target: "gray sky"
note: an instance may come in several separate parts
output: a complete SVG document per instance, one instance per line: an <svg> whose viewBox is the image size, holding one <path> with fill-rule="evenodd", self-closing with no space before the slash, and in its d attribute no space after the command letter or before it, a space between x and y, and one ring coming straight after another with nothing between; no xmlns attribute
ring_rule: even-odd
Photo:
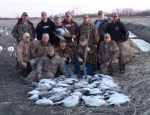
<svg viewBox="0 0 150 115"><path fill-rule="evenodd" d="M136 10L143 10L150 9L150 0L0 0L0 17L16 17L17 15L21 16L22 12L28 12L29 16L34 17L32 16L36 16L40 17L40 13L43 11L45 11L49 14L47 15L53 15L61 13L65 13L67 11L74 10L79 13L97 13L97 11L102 10L106 12L110 12L116 9L117 8L132 8Z"/></svg>

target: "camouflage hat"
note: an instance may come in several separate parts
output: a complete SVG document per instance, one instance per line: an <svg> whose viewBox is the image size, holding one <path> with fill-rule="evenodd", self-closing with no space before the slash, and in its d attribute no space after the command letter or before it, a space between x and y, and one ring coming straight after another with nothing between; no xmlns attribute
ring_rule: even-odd
<svg viewBox="0 0 150 115"><path fill-rule="evenodd" d="M67 16L71 16L71 13L69 11L65 13L66 18Z"/></svg>
<svg viewBox="0 0 150 115"><path fill-rule="evenodd" d="M114 13L113 16L114 18L115 16L118 17L118 13Z"/></svg>
<svg viewBox="0 0 150 115"><path fill-rule="evenodd" d="M110 35L111 34L108 33L104 34L104 38L108 38L109 37L110 39Z"/></svg>
<svg viewBox="0 0 150 115"><path fill-rule="evenodd" d="M89 18L89 15L88 14L84 14L83 18Z"/></svg>
<svg viewBox="0 0 150 115"><path fill-rule="evenodd" d="M54 50L54 47L53 46L49 46L48 48L47 46L47 50L48 52Z"/></svg>
<svg viewBox="0 0 150 115"><path fill-rule="evenodd" d="M54 21L56 18L60 18L60 16L56 15L54 17Z"/></svg>
<svg viewBox="0 0 150 115"><path fill-rule="evenodd" d="M27 12L23 12L22 15L23 16L27 15L28 17L28 13Z"/></svg>
<svg viewBox="0 0 150 115"><path fill-rule="evenodd" d="M59 42L65 41L66 43L66 39L64 38L62 38L62 40L61 38Z"/></svg>
<svg viewBox="0 0 150 115"><path fill-rule="evenodd" d="M86 40L86 36L85 35L81 35L83 36L80 36L80 40Z"/></svg>
<svg viewBox="0 0 150 115"><path fill-rule="evenodd" d="M98 11L98 15L101 14L105 13L102 11Z"/></svg>
<svg viewBox="0 0 150 115"><path fill-rule="evenodd" d="M24 33L23 36L23 38L28 37L30 37L30 34L28 33Z"/></svg>
<svg viewBox="0 0 150 115"><path fill-rule="evenodd" d="M42 13L41 11L41 17L43 15L47 15L47 12L43 11Z"/></svg>

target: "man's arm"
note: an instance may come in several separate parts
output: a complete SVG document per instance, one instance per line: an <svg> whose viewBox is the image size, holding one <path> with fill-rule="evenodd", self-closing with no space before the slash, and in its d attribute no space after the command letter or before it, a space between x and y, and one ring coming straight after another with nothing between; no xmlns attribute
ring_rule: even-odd
<svg viewBox="0 0 150 115"><path fill-rule="evenodd" d="M38 62L36 70L37 75L38 74L42 74L43 61L43 60L42 56Z"/></svg>
<svg viewBox="0 0 150 115"><path fill-rule="evenodd" d="M58 62L58 68L60 72L64 75L66 75L67 78L68 76L68 74L64 65L62 58L60 57L57 62Z"/></svg>
<svg viewBox="0 0 150 115"><path fill-rule="evenodd" d="M13 29L11 33L14 38L18 39L20 36L18 32L18 24L16 24Z"/></svg>

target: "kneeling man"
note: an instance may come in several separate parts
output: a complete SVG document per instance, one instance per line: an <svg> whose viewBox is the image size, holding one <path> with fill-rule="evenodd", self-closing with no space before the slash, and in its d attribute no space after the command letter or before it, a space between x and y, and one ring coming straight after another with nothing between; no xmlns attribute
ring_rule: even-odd
<svg viewBox="0 0 150 115"><path fill-rule="evenodd" d="M107 74L114 75L118 74L119 70L119 58L118 60L119 54L119 49L116 43L114 42L116 41L111 40L110 34L106 33L104 36L104 41L101 42L99 46L98 55L98 59L100 66L100 72L103 74Z"/></svg>
<svg viewBox="0 0 150 115"><path fill-rule="evenodd" d="M25 83L30 84L35 81L38 81L43 78L47 79L51 79L54 78L57 72L57 71L61 72L61 74L65 75L67 78L68 74L67 73L62 59L59 55L55 54L55 52L54 47L50 46L48 50L48 53L42 56L38 62L36 70L32 71L27 77L28 78L23 80L25 80Z"/></svg>

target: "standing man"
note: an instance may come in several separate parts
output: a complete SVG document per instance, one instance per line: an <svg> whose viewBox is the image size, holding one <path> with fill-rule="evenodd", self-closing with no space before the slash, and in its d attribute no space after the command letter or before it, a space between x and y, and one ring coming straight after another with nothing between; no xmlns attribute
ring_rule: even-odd
<svg viewBox="0 0 150 115"><path fill-rule="evenodd" d="M11 31L13 37L16 38L17 42L17 46L19 43L23 38L23 34L25 33L29 33L30 35L30 40L33 40L35 37L35 33L36 35L35 29L33 25L33 23L28 20L28 13L27 12L23 12L21 18L20 17L17 23L13 29L12 32Z"/></svg>
<svg viewBox="0 0 150 115"><path fill-rule="evenodd" d="M61 21L61 17L59 15L55 15L54 17L55 31L55 33L58 28L63 28ZM59 46L59 42L60 38L55 35L54 40L55 38L55 47L58 47Z"/></svg>
<svg viewBox="0 0 150 115"><path fill-rule="evenodd" d="M69 76L73 75L73 69L72 71L73 61L73 52L71 48L67 46L66 45L66 39L60 39L59 45L60 44L55 50L56 53L63 59L65 67L66 67L66 70Z"/></svg>
<svg viewBox="0 0 150 115"><path fill-rule="evenodd" d="M96 49L92 43L87 43L88 39L87 41L86 35L83 35L81 36L80 37L79 43L76 47L75 45L74 54L74 60L75 72L79 78L80 77L82 76L81 65L83 66L84 61L86 60L84 69L86 69L87 73L87 75L91 75L92 74L94 70L93 65L95 64L96 60L96 54L95 56L96 52ZM87 55L85 55L86 53L87 51Z"/></svg>
<svg viewBox="0 0 150 115"><path fill-rule="evenodd" d="M100 39L100 42L104 40L104 35L106 32L107 27L110 22L107 20L103 11L98 11L98 18L94 23L96 27L96 28L98 31Z"/></svg>
<svg viewBox="0 0 150 115"><path fill-rule="evenodd" d="M119 53L119 49L116 43L114 42L116 41L111 40L110 34L106 33L104 36L104 41L101 42L99 46L98 55L98 59L100 66L100 73L104 74L117 75L119 71L119 59L118 59L120 51Z"/></svg>
<svg viewBox="0 0 150 115"><path fill-rule="evenodd" d="M30 64L32 68L32 70L35 70L36 68L37 62L39 61L40 57L42 57L45 53L49 52L47 51L48 49L48 47L52 46L49 42L49 35L46 33L44 33L42 37L42 40L37 40L33 41L33 43L31 47L31 58L33 59L30 60Z"/></svg>
<svg viewBox="0 0 150 115"><path fill-rule="evenodd" d="M20 75L20 77L25 77L30 73L31 69L29 61L30 61L31 57L30 53L31 47L30 34L28 33L24 33L23 36L23 40L18 44L17 49L17 56L18 66L17 70Z"/></svg>
<svg viewBox="0 0 150 115"><path fill-rule="evenodd" d="M65 37L67 43L67 47L68 46L71 48L73 48L77 41L77 39L79 35L79 31L78 26L76 22L72 20L72 16L70 12L66 12L65 15L65 19L62 21L62 25L68 30L71 35L72 36Z"/></svg>
<svg viewBox="0 0 150 115"><path fill-rule="evenodd" d="M97 48L97 45L99 41L99 37L98 32L95 26L90 20L89 15L85 14L83 17L83 22L79 27L79 34L80 36L85 35L88 33L89 34L89 38L88 38L90 43L94 44L95 48Z"/></svg>
<svg viewBox="0 0 150 115"><path fill-rule="evenodd" d="M49 41L53 46L55 43L53 31L55 30L55 23L54 25L53 21L51 21L48 17L47 19L47 14L44 10L41 14L42 20L37 24L36 31L37 35L37 39L40 40L42 39L42 35L45 33L48 33L50 38L51 38Z"/></svg>
<svg viewBox="0 0 150 115"><path fill-rule="evenodd" d="M113 15L113 19L112 23L109 24L107 28L106 32L109 33L113 41L114 40L117 44L118 46L120 51L119 62L120 70L120 74L123 74L125 71L125 64L126 62L123 50L124 48L124 42L127 40L128 32L125 28L125 27L122 22L120 22L119 18L117 13L114 13Z"/></svg>

